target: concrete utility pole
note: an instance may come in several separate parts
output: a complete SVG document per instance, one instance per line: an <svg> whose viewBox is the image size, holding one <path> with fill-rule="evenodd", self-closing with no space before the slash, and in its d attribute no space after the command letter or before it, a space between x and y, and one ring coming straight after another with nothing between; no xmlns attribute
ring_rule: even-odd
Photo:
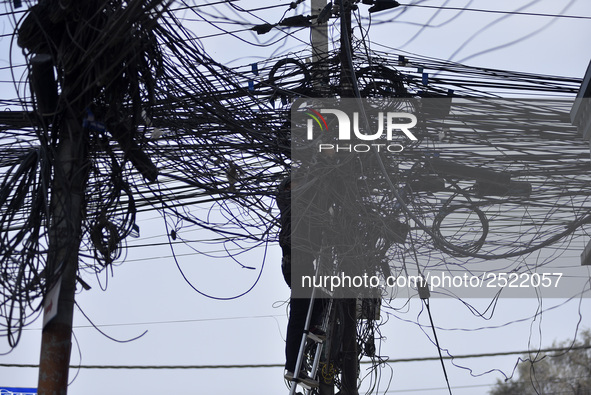
<svg viewBox="0 0 591 395"><path fill-rule="evenodd" d="M351 8L353 5L351 0L339 0L340 6L340 55L339 53L341 64L341 96L351 98L355 97L355 93L354 86L356 86L356 81L353 81L352 58L352 21Z"/></svg>
<svg viewBox="0 0 591 395"><path fill-rule="evenodd" d="M45 315L56 314L43 328L39 372L38 393L44 395L67 394L68 378L71 349L71 341L76 280L81 234L81 223L85 207L84 196L88 169L86 154L87 150L84 130L81 126L82 120L77 118L80 114L68 112L64 123L57 132L59 141L56 158L54 160L54 176L52 182L51 210L49 240L49 249L47 267L48 278L61 274L55 286L59 287L58 301L57 306L51 305L52 301L46 301Z"/></svg>
<svg viewBox="0 0 591 395"><path fill-rule="evenodd" d="M358 395L357 384L358 369L357 350L357 333L356 298L347 298L341 300L343 311L343 337L342 344L343 360L341 380L342 385L341 394L346 395ZM340 6L340 26L341 32L340 39L341 83L341 97L355 97L356 80L355 82L352 66L352 36L351 13L353 4L351 0L339 0ZM354 271L355 262L352 262L347 259L347 269Z"/></svg>
<svg viewBox="0 0 591 395"><path fill-rule="evenodd" d="M329 49L328 42L328 26L326 22L322 23L316 23L312 26L311 31L312 59L313 62L318 62L327 58ZM326 0L311 0L311 15L319 15L327 4Z"/></svg>
<svg viewBox="0 0 591 395"><path fill-rule="evenodd" d="M329 53L328 30L328 25L326 21L319 23L314 23L311 29L312 62L316 66L311 70L313 87L318 96L325 97L328 90L328 84L329 70L327 62ZM327 5L326 0L311 0L311 15L320 15ZM329 16L333 13L329 10Z"/></svg>
<svg viewBox="0 0 591 395"><path fill-rule="evenodd" d="M76 81L83 72L79 69L64 70L64 59L77 59L84 55L75 52L79 48L66 41L66 35L55 35L54 46L44 45L43 39L30 33L42 30L40 25L49 21L39 16L48 11L57 21L68 16L70 11L75 5L70 2L46 2L29 11L34 15L29 15L23 24L30 28L19 31L19 44L38 54L31 59L31 87L36 99L38 113L43 122L48 141L43 144L52 163L51 193L48 229L48 253L45 271L46 287L44 305L44 313L38 384L38 393L42 395L63 395L67 393L70 359L73 316L80 243L82 235L82 223L85 213L85 194L88 172L88 140L86 131L82 124L85 109L90 103L94 90ZM62 68L61 91L59 98L53 71L54 64ZM52 54L45 53L53 49Z"/></svg>
<svg viewBox="0 0 591 395"><path fill-rule="evenodd" d="M311 43L313 68L311 68L312 82L316 97L326 97L329 91L328 80L330 71L327 60L329 56L328 21L332 15L332 8L326 16L327 21L319 21L318 18L311 28ZM327 380L319 374L319 395L334 395L334 380ZM320 16L323 12L326 12L327 0L311 0L311 15L316 15ZM328 353L327 359L324 363L329 365L334 361L329 361L332 353Z"/></svg>

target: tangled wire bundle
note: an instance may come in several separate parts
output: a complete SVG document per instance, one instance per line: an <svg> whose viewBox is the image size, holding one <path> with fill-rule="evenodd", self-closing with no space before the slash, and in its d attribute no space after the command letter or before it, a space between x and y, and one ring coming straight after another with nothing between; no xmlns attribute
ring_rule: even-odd
<svg viewBox="0 0 591 395"><path fill-rule="evenodd" d="M306 63L307 52L296 53L230 69L214 61L201 49L196 36L185 28L167 2L159 1L95 1L55 8L54 1L46 0L33 7L18 28L18 41L30 59L39 54L49 54L58 77L59 97L51 112L39 115L39 102L25 94L19 114L2 114L0 209L0 276L2 331L15 346L22 328L39 312L42 298L60 273L46 271L48 238L59 132L71 118L79 120L77 130L82 134L87 160L80 169L85 178L80 270L98 273L118 260L127 237L135 232L137 213L155 210L187 227L206 229L217 236L216 242L246 250L276 240L277 223L273 199L277 185L292 166L290 105L296 97L342 96L341 53L331 52L322 64ZM431 116L419 126L418 139L396 157L381 155L384 168L380 168L375 157L333 202L340 212L361 213L350 240L350 259L364 263L364 272L403 273L412 266L454 268L485 260L522 257L545 246L561 251L587 225L591 191L588 149L569 122L570 101L498 100L506 95L572 97L581 80L473 67L394 52L365 52L361 42L354 42L352 62L362 96L402 102L408 109ZM323 180L345 169L332 163L308 176ZM353 217L336 217L334 230L350 227ZM452 102L442 118L429 103ZM206 207L220 215L198 215L198 207ZM511 270L526 270L513 261Z"/></svg>

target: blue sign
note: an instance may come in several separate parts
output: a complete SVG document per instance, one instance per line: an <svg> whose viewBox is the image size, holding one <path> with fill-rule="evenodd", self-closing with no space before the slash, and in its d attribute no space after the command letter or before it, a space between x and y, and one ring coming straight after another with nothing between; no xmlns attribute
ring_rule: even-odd
<svg viewBox="0 0 591 395"><path fill-rule="evenodd" d="M0 395L36 395L37 393L37 388L25 388L5 387L0 387Z"/></svg>

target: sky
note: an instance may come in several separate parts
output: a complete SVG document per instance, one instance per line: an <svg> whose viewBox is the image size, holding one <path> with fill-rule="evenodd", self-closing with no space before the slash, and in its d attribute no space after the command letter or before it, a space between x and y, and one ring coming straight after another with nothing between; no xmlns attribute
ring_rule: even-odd
<svg viewBox="0 0 591 395"><path fill-rule="evenodd" d="M194 286L201 292L230 300L214 300L196 292L185 282L171 257L170 247L160 245L166 232L162 219L152 211L139 220L141 238L129 240L124 262L96 276L85 274L84 279L93 289L78 292L72 356L72 365L114 366L182 366L283 364L288 290L280 273L280 251L278 245L271 245L262 264L263 250L255 251L249 259L256 270L243 269L229 259L210 259L197 254L185 255L180 263ZM421 55L485 67L582 78L591 57L587 42L591 34L591 19L559 18L447 10L437 11L431 8L407 7L376 15L369 33L374 49L383 51L382 45ZM591 328L590 299L551 299L543 301L544 314L536 316L540 303L530 299L500 299L492 319L477 318L460 302L434 298L431 307L441 346L454 355L483 354L551 347L553 342L572 339L578 328ZM140 393L145 394L169 393L243 395L288 393L281 367L268 368L114 369L71 369L69 394L79 395ZM418 319L421 306L415 299L409 306L404 306L382 326L383 340L378 351L391 359L437 357L437 350L430 340L431 333L424 314ZM448 394L440 361L393 363L383 369L378 393L415 394ZM510 375L518 355L472 358L445 362L453 394L485 394L502 374ZM588 0L538 1L429 0L402 2L422 5L584 16L591 17L591 4ZM212 57L222 63L240 65L304 47L302 42L288 41L269 47L255 47L233 37L202 38L202 45ZM19 346L8 355L0 356L0 364L37 364L39 360L41 319L25 329ZM37 369L0 367L0 387L36 387ZM578 263L582 245L572 245L561 259ZM245 0L238 3L243 7L262 7L278 3L268 0ZM214 34L215 29L201 22L193 22L200 35ZM9 38L3 37L0 43L3 49L2 66L7 65ZM279 19L284 9L271 9L264 15L272 21ZM480 311L485 311L488 303L486 299L472 299L471 303ZM2 34L10 33L11 26L4 17ZM367 15L367 6L360 5L361 15ZM8 349L0 338L0 353ZM258 38L242 33L242 37L252 41ZM396 17L393 21L381 24L376 22ZM88 316L104 335L91 326Z"/></svg>

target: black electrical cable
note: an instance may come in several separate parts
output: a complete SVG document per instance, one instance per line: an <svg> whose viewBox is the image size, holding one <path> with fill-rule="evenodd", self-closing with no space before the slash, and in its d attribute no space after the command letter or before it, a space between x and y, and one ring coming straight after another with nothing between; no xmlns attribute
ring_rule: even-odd
<svg viewBox="0 0 591 395"><path fill-rule="evenodd" d="M284 44L273 57L230 68L213 61L198 40L203 39L183 25L178 9L123 9L106 0L101 6L117 17L110 21L101 19L102 12L82 13L82 22L65 33L56 25L21 30L57 52L60 37L67 37L73 49L86 48L93 61L86 61L84 53L55 59L59 87L69 82L82 89L59 102L60 112L69 110L100 86L88 114L81 115L88 124L91 167L85 197L88 203L81 248L80 272L106 276L125 260L125 244L140 214L155 213L161 208L169 238L173 228L177 239L170 244L181 274L183 254L222 256L243 269L250 266L239 252L265 249L277 239L277 212L273 200L277 186L291 164L289 106L295 97L313 97L320 82L333 98L341 94L339 64L346 62L359 97L379 93L416 103L423 100L423 94L452 95L463 98L533 97L541 94L574 98L580 85L581 79L476 67L409 53L364 42L369 34L363 29L361 41L353 37L341 58L335 49L326 54L327 76L319 77L314 71L320 65L307 60L309 53L291 48L295 36L279 29L264 45ZM424 268L479 271L470 267L482 259L507 258L506 268L520 272L542 267L563 253L568 243L585 230L591 190L588 174L588 148L575 134L567 119L570 107L554 103L537 108L525 100L504 103L474 100L470 108L455 107L451 117L425 132L421 142L398 161L385 164L386 175L362 174L383 179L383 198L370 204L361 191L349 190L337 200L344 210L363 213L372 225L362 224L352 241L351 255L371 272L378 261L398 275L406 270L405 257L412 256ZM35 114L36 104L28 92L19 98L0 102L3 109L23 109L22 121L0 116L0 172L9 192L1 206L1 266L2 298L13 302L0 304L1 332L15 346L23 328L39 315L41 298L52 280L43 274L47 249L45 224L50 215L47 197L51 192L51 162L55 155L54 131L61 128L63 117L41 120ZM532 183L531 196L478 197L475 183L445 175L445 189L431 193L409 189L412 183L433 172L428 159L436 149L448 161L470 167L512 171L514 177ZM193 12L224 24L219 34L256 44L255 32L235 33L231 31L269 21L256 12L287 5L250 9L237 7L191 8ZM453 204L462 205L488 227L486 235L473 246L461 238L445 237L440 224L448 225L459 235L470 236L465 219L453 218L459 211ZM381 232L392 224L384 218L391 214L409 227L411 243L387 244ZM365 347L373 336L380 343L380 322L360 324L358 342ZM378 388L386 358L377 351L367 378ZM542 247L549 247L554 255L526 267L517 260ZM497 298L493 298L483 313L461 299L469 312L486 320L496 313ZM140 169L151 161L158 173L156 184L146 180ZM15 63L10 68L15 86L26 83ZM221 247L208 252L193 240L207 240ZM31 148L38 151L37 168L29 164ZM545 127L556 119L562 120L554 131ZM339 166L326 166L326 174L337 171ZM122 126L125 131L117 138L114 128ZM347 225L340 217L334 225ZM235 296L241 292L222 290ZM195 238L185 237L194 230ZM139 151L146 155L133 157Z"/></svg>
<svg viewBox="0 0 591 395"><path fill-rule="evenodd" d="M430 308L429 298L422 300L427 309L428 315L433 332L435 342L438 352L440 361L446 382L448 391L450 395L452 395L452 391L447 372L441 351L441 349L437 335Z"/></svg>
<svg viewBox="0 0 591 395"><path fill-rule="evenodd" d="M579 19L591 19L591 17L587 16L573 15L556 14L544 13L525 12L515 11L505 11L464 7L437 6L433 6L418 4L401 4L401 6L405 7L424 8L442 10L466 11L471 12L488 13L506 15L529 16L556 18Z"/></svg>

